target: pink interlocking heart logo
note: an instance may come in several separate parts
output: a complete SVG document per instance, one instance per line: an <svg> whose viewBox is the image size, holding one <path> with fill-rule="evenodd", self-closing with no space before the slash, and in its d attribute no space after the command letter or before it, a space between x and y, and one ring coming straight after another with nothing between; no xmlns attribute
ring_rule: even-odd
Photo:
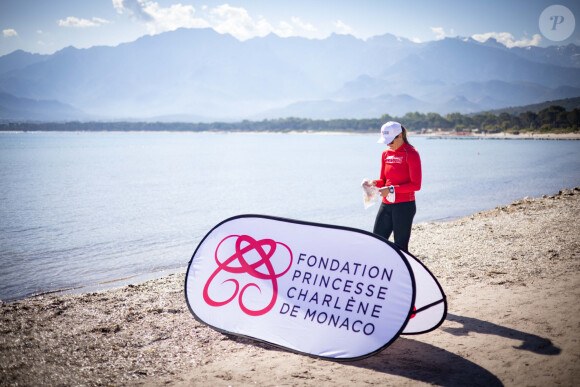
<svg viewBox="0 0 580 387"><path fill-rule="evenodd" d="M218 307L228 304L237 297L240 308L245 313L251 316L260 316L271 310L276 302L278 291L278 279L287 273L291 266L293 258L291 250L286 244L269 239L256 240L248 235L230 235L222 240L218 245L215 252L216 269L209 278L204 287L203 298L208 305ZM235 286L233 294L224 301L214 301L209 294L209 287L221 271L236 275L247 274L256 279L271 282L273 292L271 300L267 306L258 310L249 309L244 305L243 298L245 291L250 287L255 287L261 292L260 285L254 282L247 283L240 291L239 281L234 278L227 279L221 283L232 282ZM223 255L228 256L231 252L231 247L225 248L224 242L235 237L235 250L232 255L223 260L219 260ZM285 267L280 260L290 259L287 266L281 273L276 273L275 267ZM276 253L281 248L286 249L289 254ZM251 252L252 258L249 263L247 257Z"/></svg>

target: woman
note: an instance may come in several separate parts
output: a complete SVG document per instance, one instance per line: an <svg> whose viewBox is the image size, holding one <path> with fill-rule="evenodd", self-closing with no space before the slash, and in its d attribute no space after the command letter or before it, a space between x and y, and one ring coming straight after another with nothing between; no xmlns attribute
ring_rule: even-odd
<svg viewBox="0 0 580 387"><path fill-rule="evenodd" d="M376 218L373 232L387 239L394 231L394 243L401 249L407 252L410 237L413 219L416 212L415 199L415 191L420 190L422 177L420 157L416 149L408 143L406 129L398 122L390 121L381 126L381 136L378 143L388 144L388 149L382 153L380 179L371 183L378 187L383 199Z"/></svg>

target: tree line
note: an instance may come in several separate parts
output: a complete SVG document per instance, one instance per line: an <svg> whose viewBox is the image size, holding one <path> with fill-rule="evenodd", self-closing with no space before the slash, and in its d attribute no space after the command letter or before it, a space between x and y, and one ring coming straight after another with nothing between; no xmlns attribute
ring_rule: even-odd
<svg viewBox="0 0 580 387"><path fill-rule="evenodd" d="M465 115L458 113L452 113L444 116L434 113L423 114L419 113L406 113L399 121L413 130L419 130L425 128L438 128L459 131L472 131L476 129L482 132L492 133L505 132L577 132L580 125L580 109L576 108L570 111L561 106L551 106L541 110L537 113L528 111L517 114L500 113L499 115L487 112L470 115Z"/></svg>
<svg viewBox="0 0 580 387"><path fill-rule="evenodd" d="M576 108L570 111L560 106L551 106L536 113L529 111L518 114L501 113L497 115L487 112L469 115L453 113L442 116L437 113L408 113L399 118L387 114L375 119L342 119L320 120L295 117L255 121L200 123L164 122L83 122L73 121L69 122L37 123L28 122L10 123L0 123L0 131L187 131L200 132L209 131L242 132L249 131L262 132L321 131L375 133L385 121L400 121L410 132L418 132L428 129L438 129L461 132L478 130L487 133L510 132L578 132L580 124L580 109Z"/></svg>

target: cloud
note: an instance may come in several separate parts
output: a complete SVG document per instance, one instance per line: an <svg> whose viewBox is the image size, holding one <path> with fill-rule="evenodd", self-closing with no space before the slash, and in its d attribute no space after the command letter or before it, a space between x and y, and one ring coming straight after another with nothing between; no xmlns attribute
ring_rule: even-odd
<svg viewBox="0 0 580 387"><path fill-rule="evenodd" d="M113 5L117 12L121 14L125 13L129 14L137 19L141 20L146 22L153 21L153 17L144 9L147 7L147 2L143 0L113 0Z"/></svg>
<svg viewBox="0 0 580 387"><path fill-rule="evenodd" d="M111 23L104 19L93 17L92 20L78 18L76 17L70 16L65 19L58 20L58 25L62 27L84 28L91 27L97 27L103 24Z"/></svg>
<svg viewBox="0 0 580 387"><path fill-rule="evenodd" d="M429 27L436 36L435 39L438 40L444 39L446 35L445 34L444 29L441 27Z"/></svg>
<svg viewBox="0 0 580 387"><path fill-rule="evenodd" d="M300 18L296 17L291 17L291 22L283 21L279 22L277 28L273 28L271 32L276 34L281 37L300 36L311 38L317 35L318 31L316 27L309 23L303 22Z"/></svg>
<svg viewBox="0 0 580 387"><path fill-rule="evenodd" d="M294 36L295 34L293 25L285 21L281 21L278 26L276 33L278 36L283 37L287 37Z"/></svg>
<svg viewBox="0 0 580 387"><path fill-rule="evenodd" d="M509 48L516 47L520 47L539 46L542 39L540 35L538 34L533 35L532 38L522 38L519 40L515 40L515 37L511 33L503 32L499 33L495 32L488 32L490 33L478 34L472 35L472 39L483 43L489 39L492 38Z"/></svg>
<svg viewBox="0 0 580 387"><path fill-rule="evenodd" d="M171 31L180 28L206 28L210 26L205 20L195 17L195 8L189 5L175 4L168 8L162 8L156 3L150 3L144 10L152 17L152 21L147 23L147 27L150 33L157 34L162 32Z"/></svg>
<svg viewBox="0 0 580 387"><path fill-rule="evenodd" d="M304 22L299 18L297 17L292 17L291 20L294 25L300 30L310 32L317 32L317 30L312 24Z"/></svg>
<svg viewBox="0 0 580 387"><path fill-rule="evenodd" d="M275 28L261 16L255 21L244 8L233 7L225 4L215 8L210 11L210 23L213 28L220 33L228 33L236 37L241 40L245 40L257 36L265 36L271 32L275 32Z"/></svg>
<svg viewBox="0 0 580 387"><path fill-rule="evenodd" d="M313 37L318 31L313 25L293 16L290 21L281 21L275 26L260 16L253 18L246 9L225 4L210 8L205 5L201 6L201 14L191 5L174 4L169 7L161 7L158 2L147 0L112 0L114 8L121 14L126 14L136 20L144 23L150 34L156 34L181 28L212 28L222 34L228 33L240 40L246 40L256 36L265 36L271 32L283 37L294 36ZM343 28L349 27L343 24Z"/></svg>
<svg viewBox="0 0 580 387"><path fill-rule="evenodd" d="M455 37L456 35L454 29L450 29L450 33L446 33L443 27L430 27L431 31L435 34L435 40L441 40L448 37Z"/></svg>
<svg viewBox="0 0 580 387"><path fill-rule="evenodd" d="M93 17L92 20L97 23L102 24L108 24L112 22L109 21L101 18L95 17Z"/></svg>
<svg viewBox="0 0 580 387"><path fill-rule="evenodd" d="M14 37L18 37L18 34L16 30L12 29L5 29L1 32L3 33L3 37L6 38Z"/></svg>
<svg viewBox="0 0 580 387"><path fill-rule="evenodd" d="M179 28L206 28L211 26L208 22L200 18L195 17L196 9L190 5L175 4L165 8L162 7L156 2L144 0L113 0L113 4L118 13L122 14L126 13L137 20L144 22L150 34L158 34L163 32L175 30Z"/></svg>
<svg viewBox="0 0 580 387"><path fill-rule="evenodd" d="M352 34L353 32L353 28L344 23L340 20L337 20L334 24L337 29L339 34Z"/></svg>

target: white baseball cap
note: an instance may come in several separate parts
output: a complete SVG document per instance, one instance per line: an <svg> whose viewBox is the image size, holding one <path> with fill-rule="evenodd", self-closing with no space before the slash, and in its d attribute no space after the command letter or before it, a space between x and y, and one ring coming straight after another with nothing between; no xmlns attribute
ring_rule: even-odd
<svg viewBox="0 0 580 387"><path fill-rule="evenodd" d="M381 137L377 142L379 143L388 144L392 142L395 137L402 133L402 127L400 123L392 121L388 121L381 128Z"/></svg>

